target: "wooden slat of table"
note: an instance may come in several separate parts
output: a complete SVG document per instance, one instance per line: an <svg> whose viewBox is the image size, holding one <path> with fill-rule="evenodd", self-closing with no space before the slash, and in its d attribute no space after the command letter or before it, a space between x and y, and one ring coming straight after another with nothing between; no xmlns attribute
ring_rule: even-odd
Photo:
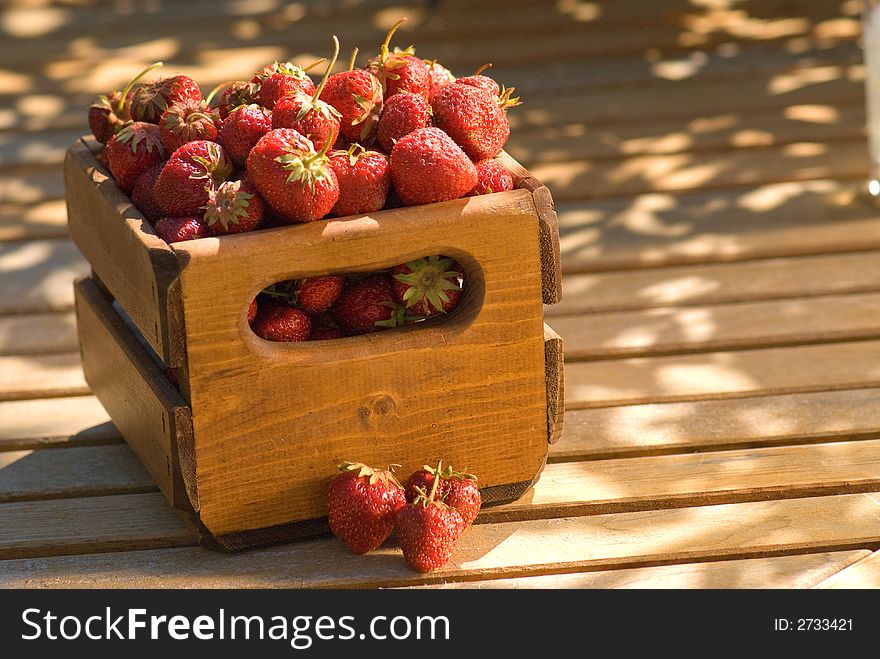
<svg viewBox="0 0 880 659"><path fill-rule="evenodd" d="M874 552L822 581L815 587L823 589L865 589L869 588L876 589L880 588L880 552Z"/></svg>
<svg viewBox="0 0 880 659"><path fill-rule="evenodd" d="M570 363L566 364L566 409L572 409L658 402L668 402L739 397L760 394L778 394L880 386L880 341L856 341L847 343L760 349L675 356L633 358L598 362Z"/></svg>
<svg viewBox="0 0 880 659"><path fill-rule="evenodd" d="M0 402L0 418L3 422L0 426L0 451L13 450L24 450L49 446L88 445L115 443L121 442L121 437L98 400L92 396L78 396L76 397Z"/></svg>
<svg viewBox="0 0 880 659"><path fill-rule="evenodd" d="M41 450L0 452L0 503L21 501L136 493L156 491L156 486L131 450L123 445L87 446Z"/></svg>
<svg viewBox="0 0 880 659"><path fill-rule="evenodd" d="M82 395L89 393L89 389L83 377L79 353L64 353L55 355L0 356L0 401Z"/></svg>
<svg viewBox="0 0 880 659"><path fill-rule="evenodd" d="M495 580L444 583L420 586L416 588L469 589L489 588L496 589L686 589L702 588L739 589L799 589L812 587L870 554L869 550L857 550L765 558L682 564L590 572L569 573Z"/></svg>
<svg viewBox="0 0 880 659"><path fill-rule="evenodd" d="M19 313L32 313L73 309L73 279L89 274L88 265L71 241L64 239L54 240L38 240L23 242L0 243L0 314Z"/></svg>
<svg viewBox="0 0 880 659"><path fill-rule="evenodd" d="M339 542L329 538L233 555L218 554L197 547L156 551L124 551L64 557L6 561L0 564L0 587L240 587L244 586L335 587L411 585L452 580L478 580L730 558L742 558L880 547L880 507L876 494L857 494L546 520L476 525L470 528L448 564L437 572L419 576L408 568L396 548L388 546L365 556L354 556ZM15 546L2 550L4 556L45 551L49 543L61 539L69 551L110 551L127 541L138 546L158 539L143 537L148 525L159 512L149 499L159 495L128 495L124 496L3 505L0 511L24 507L56 506L64 527L49 532L44 515L25 518L32 523L38 523L44 537L33 541L21 540L21 533L11 535ZM94 507L89 527L66 528L72 524L63 515L74 505ZM94 529L101 523L123 527L112 532L114 547L95 544ZM182 526L176 528L161 540L169 544L185 544ZM120 524L120 510L114 515L108 507L115 501L125 512L129 525ZM133 522L141 522L141 532L131 539ZM10 535L0 524L4 540ZM62 547L51 545L60 554Z"/></svg>
<svg viewBox="0 0 880 659"><path fill-rule="evenodd" d="M880 388L863 389L661 404L631 405L616 407L566 411L563 436L550 450L550 461L561 461L633 456L763 446L803 444L823 441L880 437Z"/></svg>
<svg viewBox="0 0 880 659"><path fill-rule="evenodd" d="M73 313L42 313L40 314L26 314L7 316L0 316L0 356L11 355L42 354L77 351L78 347L75 320Z"/></svg>

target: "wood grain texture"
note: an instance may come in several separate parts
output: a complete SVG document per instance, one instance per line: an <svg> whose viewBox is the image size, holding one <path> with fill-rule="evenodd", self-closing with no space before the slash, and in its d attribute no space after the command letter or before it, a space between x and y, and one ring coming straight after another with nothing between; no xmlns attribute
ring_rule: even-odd
<svg viewBox="0 0 880 659"><path fill-rule="evenodd" d="M764 558L669 565L662 566L561 574L481 581L448 582L417 587L451 589L745 589L800 589L812 587L870 554L869 550L856 550Z"/></svg>
<svg viewBox="0 0 880 659"><path fill-rule="evenodd" d="M0 403L0 418L4 419L0 427L0 450L23 450L51 446L108 444L121 442L121 437L98 400L92 396L79 396L67 398L22 400Z"/></svg>
<svg viewBox="0 0 880 659"><path fill-rule="evenodd" d="M708 351L877 338L880 334L880 293L872 293L704 306L673 307L614 313L600 313L581 316L565 316L552 318L554 326L566 340L566 355L570 360L593 359Z"/></svg>
<svg viewBox="0 0 880 659"><path fill-rule="evenodd" d="M0 559L174 547L192 545L194 538L177 513L169 506L160 493L147 493L35 501L29 501L0 504Z"/></svg>
<svg viewBox="0 0 880 659"><path fill-rule="evenodd" d="M550 461L592 459L748 447L794 444L880 436L880 388L850 390L661 404L632 405L617 407L566 411L566 427L561 440L551 448Z"/></svg>
<svg viewBox="0 0 880 659"><path fill-rule="evenodd" d="M185 502L186 494L182 491L176 455L177 429L190 423L189 409L176 389L130 332L121 317L114 312L110 302L91 280L80 280L76 286L78 330L84 373L93 391L113 419L114 423L169 501L179 505Z"/></svg>
<svg viewBox="0 0 880 659"><path fill-rule="evenodd" d="M168 366L178 366L183 363L182 328L171 323L179 317L169 312L169 307L176 302L169 299L169 287L178 274L177 262L167 244L152 233L152 229L127 196L95 159L91 149L96 147L96 142L91 138L71 146L65 160L64 169L69 233L103 283L135 323L146 340Z"/></svg>
<svg viewBox="0 0 880 659"><path fill-rule="evenodd" d="M564 299L557 305L545 308L547 317L659 307L715 304L824 295L880 291L880 252L872 251L862 253L813 256L759 260L736 263L678 266L664 268L565 276Z"/></svg>
<svg viewBox="0 0 880 659"><path fill-rule="evenodd" d="M634 358L597 362L569 363L566 368L566 409L647 403L682 401L871 387L880 386L880 341L853 341L853 342L674 356Z"/></svg>
<svg viewBox="0 0 880 659"><path fill-rule="evenodd" d="M544 327L544 341L547 394L548 442L552 444L558 441L562 434L564 423L564 347L562 338L550 327L545 322Z"/></svg>
<svg viewBox="0 0 880 659"><path fill-rule="evenodd" d="M0 401L8 401L35 398L46 398L83 395L89 393L89 389L83 377L79 356L75 353L60 353L62 354L0 356Z"/></svg>
<svg viewBox="0 0 880 659"><path fill-rule="evenodd" d="M0 356L7 355L44 354L77 351L77 345L74 314L70 313L44 313L42 314L25 314L10 316L0 316Z"/></svg>
<svg viewBox="0 0 880 659"><path fill-rule="evenodd" d="M88 274L88 265L71 241L64 239L4 243L0 244L0 308L2 314L17 313L33 313L49 311L67 311L73 308L73 279Z"/></svg>
<svg viewBox="0 0 880 659"><path fill-rule="evenodd" d="M814 587L821 589L875 589L880 588L880 552L874 552L827 578Z"/></svg>
<svg viewBox="0 0 880 659"><path fill-rule="evenodd" d="M880 544L880 508L876 494L846 495L472 526L462 538L449 563L441 571L421 576L408 569L398 550L390 544L366 556L353 556L338 540L317 540L225 556L199 548L133 551L3 562L0 587L342 587L397 586L454 581L492 579L740 558L861 549ZM90 530L94 542L102 543L107 535L119 537L119 512L136 503L140 520L158 513L157 506L167 515L167 506L158 495L132 495L89 499L7 504L0 510L29 506L33 509L65 505L68 512L74 503L108 504L116 501L116 514L94 516ZM160 526L163 539L169 544L186 542L180 528L164 520L149 526ZM99 524L111 527L103 533L98 532ZM46 543L33 552L46 551ZM80 528L80 538L89 533Z"/></svg>
<svg viewBox="0 0 880 659"><path fill-rule="evenodd" d="M46 450L12 451L0 453L0 503L19 501L149 492L157 490L155 485L134 454L126 445L84 446Z"/></svg>
<svg viewBox="0 0 880 659"><path fill-rule="evenodd" d="M326 484L338 462L354 458L377 464L400 463L405 471L442 458L477 471L484 487L532 480L547 452L547 415L538 223L531 193L524 189L439 204L380 212L368 217L321 222L236 236L174 244L181 261L200 514L206 527L216 535L324 516ZM455 257L464 267L469 290L456 312L440 322L340 341L332 347L318 344L284 345L261 341L246 328L244 313L249 299L273 281L333 272L374 271L421 255L438 253ZM408 237L405 247L394 238L403 231ZM229 417L247 420L239 424L227 424ZM301 386L290 388L292 373Z"/></svg>

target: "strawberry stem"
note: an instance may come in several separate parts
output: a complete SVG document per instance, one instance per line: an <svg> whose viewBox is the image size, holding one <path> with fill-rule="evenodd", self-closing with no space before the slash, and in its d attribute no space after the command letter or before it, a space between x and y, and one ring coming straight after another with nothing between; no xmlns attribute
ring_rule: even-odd
<svg viewBox="0 0 880 659"><path fill-rule="evenodd" d="M211 102L216 94L223 89L234 84L235 81L227 81L217 84L205 99L205 106L210 107Z"/></svg>
<svg viewBox="0 0 880 659"><path fill-rule="evenodd" d="M442 467L442 460L439 460L437 466L431 489L429 493L427 501L427 505L430 505L434 500L434 499L440 479L440 475Z"/></svg>
<svg viewBox="0 0 880 659"><path fill-rule="evenodd" d="M477 69L473 75L476 76L480 75L482 72L492 67L494 65L491 63L485 63Z"/></svg>
<svg viewBox="0 0 880 659"><path fill-rule="evenodd" d="M317 66L326 61L326 60L327 59L322 57L311 63L302 69L302 71L307 72L311 69Z"/></svg>
<svg viewBox="0 0 880 659"><path fill-rule="evenodd" d="M128 83L122 92L120 98L117 108L117 112L122 112L124 108L124 103L128 94L136 83L148 73L164 65L163 61L158 61L143 70L134 78Z"/></svg>
<svg viewBox="0 0 880 659"><path fill-rule="evenodd" d="M387 34L383 43L380 48L380 60L384 65L389 53L389 47L392 36L401 25L409 19L406 17L401 17L392 27Z"/></svg>
<svg viewBox="0 0 880 659"><path fill-rule="evenodd" d="M322 79L312 98L313 103L317 101L326 84L332 69L337 61L340 49L339 41L335 34L332 37L334 44L334 53Z"/></svg>
<svg viewBox="0 0 880 659"><path fill-rule="evenodd" d="M352 52L348 65L348 71L353 71L355 63L359 50L356 46Z"/></svg>

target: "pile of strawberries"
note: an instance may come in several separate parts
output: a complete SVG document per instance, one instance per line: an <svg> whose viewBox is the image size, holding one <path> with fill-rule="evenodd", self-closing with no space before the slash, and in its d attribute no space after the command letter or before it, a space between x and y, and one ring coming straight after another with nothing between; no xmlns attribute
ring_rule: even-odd
<svg viewBox="0 0 880 659"><path fill-rule="evenodd" d="M402 487L390 469L378 469L359 463L347 462L339 465L340 472L331 482L328 497L328 519L332 533L347 545L354 554L364 554L379 547L396 528L399 543L408 564L419 573L441 568L449 559L461 534L471 525L480 510L481 499L474 475L456 471L439 463L436 468L425 466L411 475Z"/></svg>
<svg viewBox="0 0 880 659"><path fill-rule="evenodd" d="M496 159L510 134L506 111L520 100L483 73L485 65L473 75L457 79L441 64L416 57L412 48L390 50L389 44L402 19L390 29L378 53L362 68L354 68L358 51L355 47L347 70L330 75L339 55L339 40L334 36L334 53L317 87L305 71L324 62L323 58L304 69L285 61L264 66L248 81L225 82L203 99L197 82L182 74L145 83L139 81L162 63L149 67L121 90L101 97L89 110L90 130L106 146L101 156L121 189L127 192L159 237L169 243L378 211L382 209L438 202L513 189L511 173ZM463 273L460 265L437 254L399 265L392 270L359 277L328 276L274 285L252 303L247 314L255 333L270 341L293 341L333 338L399 326L451 310L460 296Z"/></svg>

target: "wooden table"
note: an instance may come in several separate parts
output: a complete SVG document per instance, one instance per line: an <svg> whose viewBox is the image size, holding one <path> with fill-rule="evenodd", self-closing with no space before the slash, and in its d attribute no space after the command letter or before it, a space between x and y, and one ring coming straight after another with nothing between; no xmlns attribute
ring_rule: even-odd
<svg viewBox="0 0 880 659"><path fill-rule="evenodd" d="M785 587L880 586L880 493L880 213L861 196L866 162L858 3L818 0L536 2L508 0L504 11L488 0L446 0L434 11L421 2L383 2L331 12L338 3L254 6L242 17L235 2L133 2L122 12L110 0L47 8L15 0L0 18L0 347L0 586L63 586L404 586L445 583L448 587ZM546 314L566 343L566 428L538 485L520 502L484 511L445 570L424 577L410 573L393 547L357 559L331 538L230 556L200 549L120 438L82 379L74 330L71 281L87 268L66 236L60 161L65 148L85 130L85 108L90 99L160 57L206 84L243 76L273 58L311 59L327 52L331 29L347 48L373 49L402 6L418 29L400 37L463 74L490 60L496 77L521 91L525 104L510 113L513 131L508 150L554 190L561 221L566 300Z"/></svg>

